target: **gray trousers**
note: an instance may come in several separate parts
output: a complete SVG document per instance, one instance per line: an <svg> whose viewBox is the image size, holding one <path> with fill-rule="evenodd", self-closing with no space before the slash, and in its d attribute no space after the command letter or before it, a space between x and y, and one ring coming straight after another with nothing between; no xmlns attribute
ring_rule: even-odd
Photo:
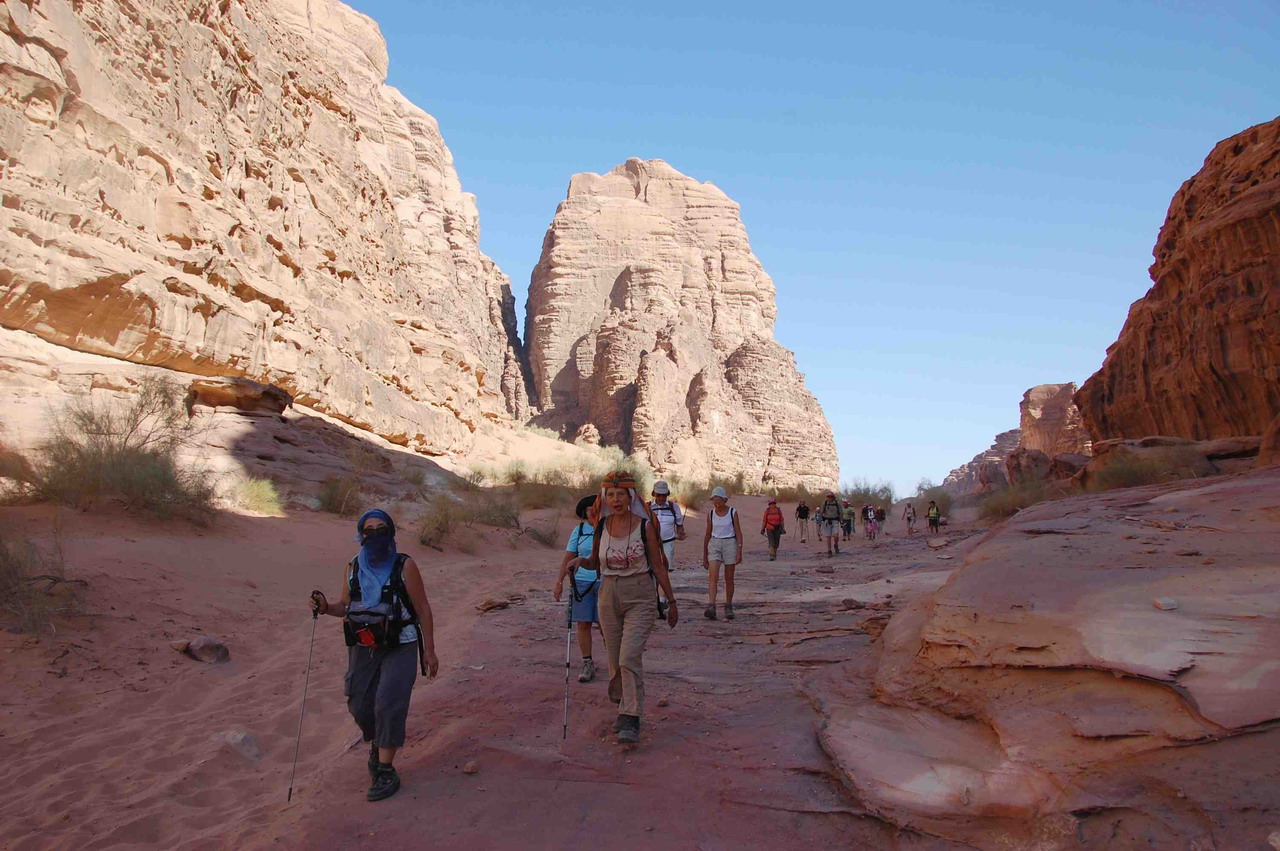
<svg viewBox="0 0 1280 851"><path fill-rule="evenodd" d="M348 709L361 730L365 741L370 741L383 748L398 748L404 745L407 714L418 669L417 643L416 642L391 648L349 647L349 666L344 682L344 693L348 699Z"/></svg>

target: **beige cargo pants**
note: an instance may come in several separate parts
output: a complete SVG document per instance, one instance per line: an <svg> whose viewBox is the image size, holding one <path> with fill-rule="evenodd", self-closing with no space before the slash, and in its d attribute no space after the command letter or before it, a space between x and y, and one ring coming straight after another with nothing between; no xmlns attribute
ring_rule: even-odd
<svg viewBox="0 0 1280 851"><path fill-rule="evenodd" d="M604 576L599 593L599 617L608 655L609 671L608 695L618 705L618 714L641 716L644 701L643 666L643 650L656 621L656 600L655 581L649 572L624 577Z"/></svg>

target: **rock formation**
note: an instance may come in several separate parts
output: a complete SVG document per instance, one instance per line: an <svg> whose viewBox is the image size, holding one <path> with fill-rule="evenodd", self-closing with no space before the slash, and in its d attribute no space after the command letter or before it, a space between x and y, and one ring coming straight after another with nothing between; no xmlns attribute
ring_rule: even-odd
<svg viewBox="0 0 1280 851"><path fill-rule="evenodd" d="M246 377L280 386L299 402L406 446L433 454L466 450L478 425L528 413L513 304L507 279L479 249L475 198L463 192L435 120L385 84L388 55L375 23L335 0L149 0L145 2L45 0L0 8L0 197L0 324L81 351L208 376Z"/></svg>
<svg viewBox="0 0 1280 851"><path fill-rule="evenodd" d="M943 481L942 486L945 490L955 496L982 494L1001 488L1007 483L1005 464L1007 457L1018 448L1021 436L1021 429L1014 429L997 435L991 447L976 456L969 462L951 471Z"/></svg>
<svg viewBox="0 0 1280 851"><path fill-rule="evenodd" d="M945 586L894 615L883 634L879 658L868 670L851 663L807 687L827 719L821 741L868 809L899 824L984 848L1264 848L1277 791L1270 777L1280 745L1280 671L1273 654L1280 627L1271 602L1280 592L1280 572L1258 568L1274 561L1280 469L1270 468L1207 483L1191 481L1045 502L1025 510L979 542Z"/></svg>
<svg viewBox="0 0 1280 851"><path fill-rule="evenodd" d="M1075 399L1095 440L1165 435L1199 439L1262 434L1280 411L1280 122L1279 118L1249 129L1216 145L1199 173L1185 183L1175 195L1154 250L1155 261L1150 270L1154 285L1144 297L1133 304L1119 338L1109 349L1103 367L1083 385Z"/></svg>
<svg viewBox="0 0 1280 851"><path fill-rule="evenodd" d="M1079 411L1072 399L1078 387L1073 383L1039 385L1026 391L1020 404L1020 448L1042 452L1050 458L1064 453L1086 455L1090 454L1090 437L1083 425Z"/></svg>
<svg viewBox="0 0 1280 851"><path fill-rule="evenodd" d="M767 485L827 487L839 480L832 432L815 398L806 390L791 353L773 340L775 286L751 250L737 205L715 186L693 180L662 161L632 159L607 174L576 174L545 238L541 258L532 276L526 327L531 380L542 413L536 421L570 437L589 423L598 429L602 443L616 445L647 458L655 467L697 477L746 475L748 480Z"/></svg>

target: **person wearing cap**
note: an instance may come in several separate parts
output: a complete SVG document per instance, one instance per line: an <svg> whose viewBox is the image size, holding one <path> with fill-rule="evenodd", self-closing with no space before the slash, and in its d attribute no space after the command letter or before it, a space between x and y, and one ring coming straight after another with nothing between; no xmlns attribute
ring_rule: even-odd
<svg viewBox="0 0 1280 851"><path fill-rule="evenodd" d="M849 541L853 535L854 525L855 511L848 500L844 500L841 512L841 518L844 541Z"/></svg>
<svg viewBox="0 0 1280 851"><path fill-rule="evenodd" d="M779 547L781 535L786 533L783 514L777 504L777 499L770 497L763 517L761 534L767 536L768 545L771 561L776 560L777 551Z"/></svg>
<svg viewBox="0 0 1280 851"><path fill-rule="evenodd" d="M639 741L644 699L643 650L655 622L655 610L661 612L657 596L658 588L667 596L666 621L673 629L678 621L678 610L665 561L662 557L654 519L637 492L635 478L629 473L618 471L605 476L600 493L601 521L595 528L589 566L603 574L599 591L599 615L609 662L608 696L619 708L614 727L619 744L634 744Z"/></svg>
<svg viewBox="0 0 1280 851"><path fill-rule="evenodd" d="M595 494L582 497L575 510L580 521L570 535L554 589L554 598L558 603L562 597L566 578L570 578L572 591L568 609L568 623L576 624L577 638L583 662L578 681L583 683L590 682L595 676L595 667L592 655L592 624L599 624L598 605L599 573L586 566L590 561L594 540L594 529L599 517L598 498Z"/></svg>
<svg viewBox="0 0 1280 851"><path fill-rule="evenodd" d="M685 517L679 504L670 498L670 489L667 482L660 480L654 483L649 507L659 527L659 535L669 571L674 567L675 542L686 540L684 525Z"/></svg>
<svg viewBox="0 0 1280 851"><path fill-rule="evenodd" d="M818 517L819 537L825 540L827 547L827 556L831 557L833 546L835 554L839 554L839 539L842 511L833 491L828 491L824 502L818 511Z"/></svg>
<svg viewBox="0 0 1280 851"><path fill-rule="evenodd" d="M725 488L718 486L713 490L711 500L714 508L708 513L704 541L704 566L708 571L708 605L704 611L705 618L716 620L716 601L718 590L720 568L724 567L725 583L725 619L732 620L736 617L733 606L734 584L734 572L743 551L743 537L737 511L728 506L728 496Z"/></svg>

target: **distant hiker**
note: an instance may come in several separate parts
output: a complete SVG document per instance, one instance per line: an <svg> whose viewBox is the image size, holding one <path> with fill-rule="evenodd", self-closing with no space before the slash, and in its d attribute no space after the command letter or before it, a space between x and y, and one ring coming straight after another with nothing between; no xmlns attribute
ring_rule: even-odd
<svg viewBox="0 0 1280 851"><path fill-rule="evenodd" d="M807 544L807 539L811 510L806 501L801 499L795 511L795 515L799 529L801 543Z"/></svg>
<svg viewBox="0 0 1280 851"><path fill-rule="evenodd" d="M705 618L716 620L716 601L718 590L720 568L724 567L725 585L725 618L732 621L735 617L733 605L735 568L740 561L743 550L743 537L737 510L728 506L728 496L725 488L718 486L713 490L711 500L713 507L708 513L704 541L704 566L708 571L708 604L704 612Z"/></svg>
<svg viewBox="0 0 1280 851"><path fill-rule="evenodd" d="M831 557L833 546L835 554L839 554L839 537L842 514L841 507L837 501L834 492L828 491L824 502L818 511L818 527L819 537L825 540L827 547L827 556Z"/></svg>
<svg viewBox="0 0 1280 851"><path fill-rule="evenodd" d="M931 533L936 534L940 531L940 525L941 513L935 501L931 500L929 503L926 514L928 526Z"/></svg>
<svg viewBox="0 0 1280 851"><path fill-rule="evenodd" d="M783 514L777 503L776 498L769 498L767 506L763 516L761 533L767 536L768 545L771 561L776 560L777 551L779 547L781 535L786 534Z"/></svg>
<svg viewBox="0 0 1280 851"><path fill-rule="evenodd" d="M601 490L601 521L595 528L590 567L603 573L599 594L599 614L609 662L608 698L619 706L614 728L619 743L633 744L639 741L644 699L643 666L644 647L655 623L655 609L661 610L657 595L659 587L667 598L666 622L674 629L678 621L678 611L665 561L662 557L655 522L637 492L635 479L631 474L620 471L605 476Z"/></svg>
<svg viewBox="0 0 1280 851"><path fill-rule="evenodd" d="M589 682L595 677L595 667L592 655L592 624L599 624L598 607L599 572L586 566L590 562L594 540L594 527L599 518L598 496L591 495L582 498L577 505L576 513L580 520L570 534L554 590L554 598L558 603L562 597L565 579L570 578L572 590L568 607L568 623L576 624L577 638L584 665L577 681L584 683Z"/></svg>
<svg viewBox="0 0 1280 851"><path fill-rule="evenodd" d="M434 648L433 616L418 567L413 559L396 551L394 520L384 511L375 508L363 514L357 524L360 551L343 569L341 595L337 603L330 603L323 595L313 591L309 604L314 612L342 618L348 653L348 666L344 688L349 710L361 730L365 742L372 742L367 766L372 781L366 797L370 801L384 800L399 791L401 781L393 765L397 750L404 745L406 721L412 690L420 666L423 674L435 678L439 665Z"/></svg>
<svg viewBox="0 0 1280 851"><path fill-rule="evenodd" d="M876 507L868 503L863 506L861 512L861 518L864 523L864 529L866 538L872 540L876 537L878 529L877 511Z"/></svg>
<svg viewBox="0 0 1280 851"><path fill-rule="evenodd" d="M848 500L844 500L841 512L841 522L843 534L843 540L849 541L852 535L854 522L855 512Z"/></svg>
<svg viewBox="0 0 1280 851"><path fill-rule="evenodd" d="M916 511L913 503L908 502L905 507L902 515L906 525L909 536L913 535L916 521Z"/></svg>
<svg viewBox="0 0 1280 851"><path fill-rule="evenodd" d="M667 482L660 480L655 482L652 491L652 498L649 507L659 526L659 535L667 562L668 569L674 569L675 542L685 540L687 536L684 527L685 516L681 508L669 495L671 491Z"/></svg>

